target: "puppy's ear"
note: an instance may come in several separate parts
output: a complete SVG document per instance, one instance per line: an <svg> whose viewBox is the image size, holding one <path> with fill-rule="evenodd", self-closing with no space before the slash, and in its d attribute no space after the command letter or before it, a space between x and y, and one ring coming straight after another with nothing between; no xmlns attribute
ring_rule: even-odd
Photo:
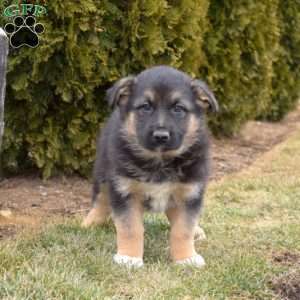
<svg viewBox="0 0 300 300"><path fill-rule="evenodd" d="M109 103L110 107L114 108L117 106L121 105L126 104L130 95L132 91L133 86L136 82L136 78L133 76L130 76L123 78L116 82L112 87L107 90L106 95L105 97L107 102Z"/></svg>
<svg viewBox="0 0 300 300"><path fill-rule="evenodd" d="M207 109L213 112L218 112L219 110L219 106L217 101L213 93L203 81L194 79L191 83L192 90L193 90L197 98L198 103L202 108Z"/></svg>

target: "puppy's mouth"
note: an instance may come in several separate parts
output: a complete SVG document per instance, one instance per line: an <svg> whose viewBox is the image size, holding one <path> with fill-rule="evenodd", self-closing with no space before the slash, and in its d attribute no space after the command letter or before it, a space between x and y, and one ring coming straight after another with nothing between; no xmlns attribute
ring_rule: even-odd
<svg viewBox="0 0 300 300"><path fill-rule="evenodd" d="M170 151L175 151L180 148L181 144L177 145L178 144L173 142L165 143L154 143L150 141L150 142L146 143L148 144L143 146L148 150L153 152L162 153Z"/></svg>
<svg viewBox="0 0 300 300"><path fill-rule="evenodd" d="M166 145L159 145L161 146L156 146L149 149L150 150L156 152L166 152L172 150L173 150L177 149Z"/></svg>

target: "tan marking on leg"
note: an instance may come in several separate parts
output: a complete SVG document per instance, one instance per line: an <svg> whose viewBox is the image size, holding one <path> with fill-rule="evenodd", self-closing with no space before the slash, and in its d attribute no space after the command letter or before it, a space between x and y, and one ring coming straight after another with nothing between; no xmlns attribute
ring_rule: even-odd
<svg viewBox="0 0 300 300"><path fill-rule="evenodd" d="M99 196L99 198L93 207L85 218L82 223L82 227L86 227L85 228L95 225L103 224L108 218L111 212L111 208L109 202L107 187L103 185L103 188Z"/></svg>
<svg viewBox="0 0 300 300"><path fill-rule="evenodd" d="M143 211L141 205L138 203L133 203L132 207L130 207L129 211L123 216L114 216L114 222L116 227L117 235L117 253L120 255L125 255L133 257L138 257L143 258L144 242L144 238L143 215Z"/></svg>
<svg viewBox="0 0 300 300"><path fill-rule="evenodd" d="M178 207L173 207L168 209L166 213L171 225L170 240L170 250L172 259L176 261L184 259L189 258L195 255L196 253L194 246L194 237L196 224L195 220L188 220L186 215L182 208L177 206Z"/></svg>

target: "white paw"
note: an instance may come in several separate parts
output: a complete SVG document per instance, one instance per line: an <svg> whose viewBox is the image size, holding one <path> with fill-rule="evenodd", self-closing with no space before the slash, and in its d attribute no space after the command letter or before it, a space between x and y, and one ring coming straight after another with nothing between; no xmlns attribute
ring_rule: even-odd
<svg viewBox="0 0 300 300"><path fill-rule="evenodd" d="M195 230L195 240L205 240L207 238L205 233L203 229L199 226L197 226Z"/></svg>
<svg viewBox="0 0 300 300"><path fill-rule="evenodd" d="M114 262L118 263L116 264L124 265L128 267L134 267L138 268L143 266L143 259L138 257L133 257L125 255L115 254L113 258Z"/></svg>
<svg viewBox="0 0 300 300"><path fill-rule="evenodd" d="M205 262L202 256L198 254L197 254L193 256L182 260L178 260L175 262L176 264L192 266L199 267L199 268L205 266Z"/></svg>

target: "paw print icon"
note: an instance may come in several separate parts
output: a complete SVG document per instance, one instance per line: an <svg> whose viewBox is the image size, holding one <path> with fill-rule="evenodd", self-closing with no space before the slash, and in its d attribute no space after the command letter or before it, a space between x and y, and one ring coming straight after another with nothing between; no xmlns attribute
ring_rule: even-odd
<svg viewBox="0 0 300 300"><path fill-rule="evenodd" d="M37 47L39 44L39 34L42 34L44 31L44 26L40 23L36 23L34 16L28 16L24 19L21 15L14 18L13 23L9 23L5 25L4 29L10 38L10 45L14 48L18 48L22 46L27 46L33 48Z"/></svg>

